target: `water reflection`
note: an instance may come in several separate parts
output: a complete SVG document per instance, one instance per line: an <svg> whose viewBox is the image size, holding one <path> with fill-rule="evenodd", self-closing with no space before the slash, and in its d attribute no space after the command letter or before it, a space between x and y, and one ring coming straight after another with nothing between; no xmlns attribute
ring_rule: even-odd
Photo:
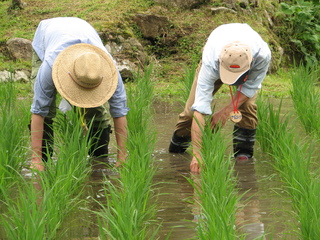
<svg viewBox="0 0 320 240"><path fill-rule="evenodd" d="M188 239L194 236L194 230L195 226L192 222L193 216L189 202L193 195L193 188L189 183L186 178L189 178L189 154L175 155L163 153L164 154L157 155L159 167L154 179L154 182L159 184L159 194L158 203L159 207L158 216L158 220L163 223L159 235L160 239L165 239L169 235L171 239Z"/></svg>
<svg viewBox="0 0 320 240"><path fill-rule="evenodd" d="M242 207L241 205L237 215L237 222L236 224L238 229L247 236L246 239L249 240L255 239L259 237L259 239L264 239L263 237L265 233L264 225L261 221L260 207L259 194L258 196L259 191L257 181L254 164L256 159L251 159L250 161L242 163L241 161L235 161L234 168L235 174L237 178L239 193L242 196L241 201Z"/></svg>

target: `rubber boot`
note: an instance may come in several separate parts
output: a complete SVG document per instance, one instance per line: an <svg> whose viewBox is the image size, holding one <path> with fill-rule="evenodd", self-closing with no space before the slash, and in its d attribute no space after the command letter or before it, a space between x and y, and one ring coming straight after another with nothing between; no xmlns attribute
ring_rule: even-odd
<svg viewBox="0 0 320 240"><path fill-rule="evenodd" d="M172 153L184 153L189 146L190 146L191 138L192 137L184 136L182 137L178 136L174 133L170 142L169 148L169 152Z"/></svg>
<svg viewBox="0 0 320 240"><path fill-rule="evenodd" d="M53 120L48 118L45 118L44 121L44 128L42 144L42 161L47 162L49 158L51 158L53 154L54 137L53 126Z"/></svg>
<svg viewBox="0 0 320 240"><path fill-rule="evenodd" d="M107 157L108 153L108 147L110 139L111 127L110 125L109 127L101 129L102 128L97 128L93 127L89 132L89 139L91 139L91 144L89 147L89 155L93 157L99 158L100 157Z"/></svg>
<svg viewBox="0 0 320 240"><path fill-rule="evenodd" d="M244 155L248 157L248 158L252 158L254 150L254 146L256 133L256 129L247 129L241 128L235 125L234 127L233 138L233 143L234 157L241 156L239 155Z"/></svg>

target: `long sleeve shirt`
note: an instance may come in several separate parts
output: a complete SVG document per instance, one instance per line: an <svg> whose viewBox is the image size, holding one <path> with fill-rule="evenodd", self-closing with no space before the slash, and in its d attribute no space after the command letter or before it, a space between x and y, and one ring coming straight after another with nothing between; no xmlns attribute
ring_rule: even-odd
<svg viewBox="0 0 320 240"><path fill-rule="evenodd" d="M247 81L241 86L241 92L249 98L253 97L261 87L261 84L267 73L271 59L271 52L267 44L256 31L253 30L249 25L240 23L233 23L222 25L215 29L210 35L204 47L202 57L202 64L199 73L195 96L195 101L191 109L207 115L212 114L211 103L213 99L212 95L214 88L214 83L220 78L219 67L219 56L223 47L227 44L236 41L242 42L250 46L252 51L253 61L250 68Z"/></svg>
<svg viewBox="0 0 320 240"><path fill-rule="evenodd" d="M112 58L104 46L96 30L87 22L81 19L73 17L60 17L44 20L40 22L34 36L32 44L34 50L42 62L37 75L34 87L34 95L33 102L31 106L31 112L44 117L48 115L50 106L55 97L56 91L52 77L52 67L55 60L59 53L69 46L80 43L84 43L91 44L100 48L106 52ZM110 115L113 117L121 117L126 115L129 110L126 105L126 94L123 82L120 74L118 70L118 84L115 92L111 98L108 101L110 108Z"/></svg>

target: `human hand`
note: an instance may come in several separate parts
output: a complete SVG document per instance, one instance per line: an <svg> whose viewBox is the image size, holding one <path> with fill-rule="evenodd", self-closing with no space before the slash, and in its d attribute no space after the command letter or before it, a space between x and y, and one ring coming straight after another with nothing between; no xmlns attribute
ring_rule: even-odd
<svg viewBox="0 0 320 240"><path fill-rule="evenodd" d="M40 171L40 172L45 170L45 167L43 162L41 158L37 157L32 157L31 163L30 165L30 169L34 169L35 170Z"/></svg>
<svg viewBox="0 0 320 240"><path fill-rule="evenodd" d="M195 174L199 174L201 171L199 161L196 157L193 157L191 162L190 165L190 171Z"/></svg>
<svg viewBox="0 0 320 240"><path fill-rule="evenodd" d="M211 121L211 127L212 129L219 124L221 124L221 126L224 126L225 125L227 120L229 117L230 112L229 112L225 109L223 109L219 111L214 113L212 116Z"/></svg>
<svg viewBox="0 0 320 240"><path fill-rule="evenodd" d="M123 151L118 151L117 156L117 160L115 166L115 167L119 167L124 163L125 163L127 158L127 154L125 151L123 154Z"/></svg>

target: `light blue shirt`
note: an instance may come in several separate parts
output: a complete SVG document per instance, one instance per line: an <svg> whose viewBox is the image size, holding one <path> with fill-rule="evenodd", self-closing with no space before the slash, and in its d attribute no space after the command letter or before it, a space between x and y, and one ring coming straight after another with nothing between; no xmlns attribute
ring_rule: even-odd
<svg viewBox="0 0 320 240"><path fill-rule="evenodd" d="M242 85L241 92L249 98L253 97L261 87L261 84L267 73L271 59L271 52L267 44L258 33L253 30L249 25L240 23L233 23L222 25L215 29L210 35L203 50L202 59L202 65L199 72L195 96L195 100L191 110L195 110L203 114L212 114L211 104L213 99L212 93L213 93L215 82L220 79L219 66L219 56L222 49L226 44L236 41L242 42L250 46L251 48L253 58L253 62L250 68L247 81Z"/></svg>
<svg viewBox="0 0 320 240"><path fill-rule="evenodd" d="M44 117L48 115L49 111L49 107L54 99L56 91L52 78L52 67L55 60L59 53L66 48L74 44L83 43L91 44L100 48L110 55L104 46L96 30L87 22L81 19L73 17L60 17L41 21L35 33L32 44L33 48L42 62L37 75L34 87L34 96L31 108L32 113L40 115ZM128 112L126 101L126 94L123 82L120 74L118 70L118 84L115 92L108 102L110 106L110 113L112 117L120 117L125 116Z"/></svg>

